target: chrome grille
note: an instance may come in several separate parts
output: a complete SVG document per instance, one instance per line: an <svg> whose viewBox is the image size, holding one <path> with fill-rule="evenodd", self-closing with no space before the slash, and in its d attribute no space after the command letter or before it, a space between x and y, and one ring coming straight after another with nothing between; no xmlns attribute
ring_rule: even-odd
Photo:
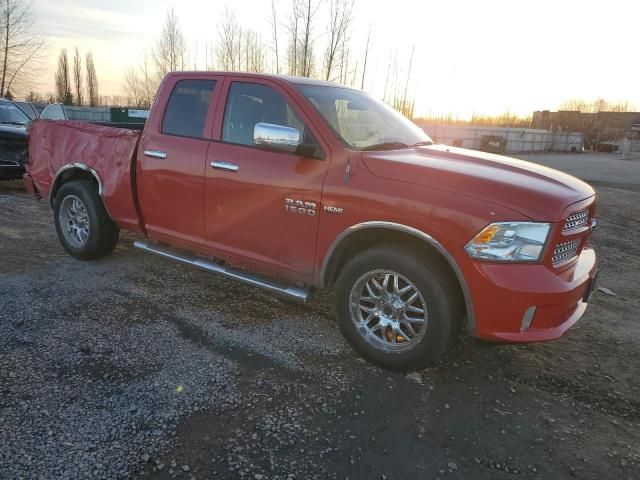
<svg viewBox="0 0 640 480"><path fill-rule="evenodd" d="M589 212L589 208L585 208L585 209L572 213L566 220L562 230L563 233L586 226L588 223Z"/></svg>
<svg viewBox="0 0 640 480"><path fill-rule="evenodd" d="M552 258L552 262L554 266L571 259L576 256L580 245L581 240L579 239L563 242L556 245Z"/></svg>

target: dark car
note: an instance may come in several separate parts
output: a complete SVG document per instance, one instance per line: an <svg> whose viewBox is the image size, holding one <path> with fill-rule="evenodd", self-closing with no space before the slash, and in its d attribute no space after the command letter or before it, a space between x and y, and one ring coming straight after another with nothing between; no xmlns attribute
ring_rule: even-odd
<svg viewBox="0 0 640 480"><path fill-rule="evenodd" d="M28 157L28 140L27 125L31 119L11 101L4 99L0 99L0 180L13 179L17 179L21 178L24 172L24 165Z"/></svg>
<svg viewBox="0 0 640 480"><path fill-rule="evenodd" d="M25 101L14 101L13 103L24 113L32 120L39 118L39 111L37 106L33 103Z"/></svg>

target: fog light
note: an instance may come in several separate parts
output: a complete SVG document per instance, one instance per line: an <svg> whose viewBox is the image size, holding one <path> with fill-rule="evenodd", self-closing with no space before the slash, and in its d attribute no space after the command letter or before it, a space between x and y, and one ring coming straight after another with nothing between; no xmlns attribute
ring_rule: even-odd
<svg viewBox="0 0 640 480"><path fill-rule="evenodd" d="M533 319L536 311L537 306L530 306L525 312L522 319L521 326L521 331L524 331L530 328Z"/></svg>

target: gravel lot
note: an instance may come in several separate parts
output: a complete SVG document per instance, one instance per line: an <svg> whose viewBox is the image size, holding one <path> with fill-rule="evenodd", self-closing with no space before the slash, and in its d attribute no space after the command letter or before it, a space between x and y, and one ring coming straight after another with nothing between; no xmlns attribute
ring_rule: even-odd
<svg viewBox="0 0 640 480"><path fill-rule="evenodd" d="M115 253L99 262L82 263L67 256L57 242L49 208L27 196L18 182L0 182L0 478L144 478L345 479L525 478L640 479L639 297L640 253L634 234L640 232L640 161L624 163L624 175L611 174L619 166L602 155L601 176L591 179L599 194L599 226L593 238L601 258L599 285L615 292L615 297L596 291L586 315L566 337L554 343L523 346L496 346L464 338L444 363L408 376L386 372L359 359L342 340L334 320L332 294L319 292L307 306L293 306L260 291L133 250L131 235L123 235ZM549 163L580 176L580 155L526 158Z"/></svg>

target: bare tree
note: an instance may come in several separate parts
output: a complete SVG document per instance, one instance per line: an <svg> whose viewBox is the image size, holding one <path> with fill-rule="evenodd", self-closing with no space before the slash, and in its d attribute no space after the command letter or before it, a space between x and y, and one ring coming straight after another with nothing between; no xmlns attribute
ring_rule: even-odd
<svg viewBox="0 0 640 480"><path fill-rule="evenodd" d="M179 24L179 20L172 8L167 14L161 34L156 43L155 47L152 51L152 55L157 77L160 79L165 76L168 72L185 69L185 60L187 52L186 41Z"/></svg>
<svg viewBox="0 0 640 480"><path fill-rule="evenodd" d="M158 87L158 81L154 77L150 71L147 53L145 52L143 61L142 66L140 70L141 75L144 98L144 105L149 109L155 96L155 93Z"/></svg>
<svg viewBox="0 0 640 480"><path fill-rule="evenodd" d="M260 36L254 30L248 30L244 33L245 53L245 71L259 73L265 71L265 56L264 49L261 42Z"/></svg>
<svg viewBox="0 0 640 480"><path fill-rule="evenodd" d="M42 104L46 103L45 97L41 94L31 90L25 98L26 101L31 103L38 104Z"/></svg>
<svg viewBox="0 0 640 480"><path fill-rule="evenodd" d="M124 88L128 102L137 106L149 108L159 83L168 72L184 69L186 64L187 50L186 41L179 24L179 19L172 8L167 14L160 36L151 52L150 56L145 52L142 62L137 68L128 68L124 80Z"/></svg>
<svg viewBox="0 0 640 480"><path fill-rule="evenodd" d="M289 33L289 41L287 54L288 60L288 69L290 74L309 77L313 75L315 65L314 50L315 40L314 36L315 18L320 4L313 0L292 0L292 9L289 20L289 24L287 28Z"/></svg>
<svg viewBox="0 0 640 480"><path fill-rule="evenodd" d="M633 111L633 106L627 101L615 102L611 102L602 98L598 98L592 101L588 101L577 99L566 100L557 108L562 111L578 111L584 113L613 112L626 112Z"/></svg>
<svg viewBox="0 0 640 480"><path fill-rule="evenodd" d="M106 106L123 106L127 104L126 100L127 99L119 95L115 95L109 96L101 95L99 98L99 104Z"/></svg>
<svg viewBox="0 0 640 480"><path fill-rule="evenodd" d="M340 75L339 73L340 83L347 85L347 79L349 68L349 59L350 53L345 41L343 42L341 47L340 62Z"/></svg>
<svg viewBox="0 0 640 480"><path fill-rule="evenodd" d="M127 104L140 108L147 107L145 103L142 83L135 68L129 68L125 74L124 89L127 99Z"/></svg>
<svg viewBox="0 0 640 480"><path fill-rule="evenodd" d="M277 13L276 9L275 0L272 0L271 5L271 16L270 20L272 29L272 39L275 56L276 73L280 74L279 50L278 47L278 26Z"/></svg>
<svg viewBox="0 0 640 480"><path fill-rule="evenodd" d="M241 42L242 32L233 11L225 7L222 14L221 22L218 26L218 41L215 47L215 54L217 66L222 70L233 71L240 70Z"/></svg>
<svg viewBox="0 0 640 480"><path fill-rule="evenodd" d="M301 10L301 0L292 0L292 9L289 18L289 23L287 27L289 38L287 53L288 73L291 75L299 75L299 70L298 59L299 29Z"/></svg>
<svg viewBox="0 0 640 480"><path fill-rule="evenodd" d="M344 46L348 39L350 25L352 20L353 6L353 0L330 0L329 11L330 17L328 31L329 42L325 51L324 58L324 75L325 80L331 80L335 78L332 76L338 63L342 64L343 59L339 58L341 52L344 52ZM342 74L340 78L342 81Z"/></svg>
<svg viewBox="0 0 640 480"><path fill-rule="evenodd" d="M76 105L81 106L83 103L83 89L82 66L82 59L79 52L78 48L76 46L73 61L73 78L75 90L75 101Z"/></svg>
<svg viewBox="0 0 640 480"><path fill-rule="evenodd" d="M57 101L66 105L73 105L73 96L69 76L70 72L67 52L66 49L62 49L59 56L57 70L55 75L56 85Z"/></svg>
<svg viewBox="0 0 640 480"><path fill-rule="evenodd" d="M393 107L408 118L412 118L414 110L415 101L409 98L409 86L415 49L415 44L412 49L408 64L408 67L406 71L406 79L404 83L404 88L398 85L398 84L394 79L393 84L393 93L391 97ZM394 59L394 65L393 72L397 71L396 59Z"/></svg>
<svg viewBox="0 0 640 480"><path fill-rule="evenodd" d="M216 48L213 41L209 41L205 43L205 70L209 71L216 70L217 67Z"/></svg>
<svg viewBox="0 0 640 480"><path fill-rule="evenodd" d="M303 3L302 18L303 22L302 24L301 43L300 47L301 51L301 59L300 57L302 71L301 72L302 76L308 77L312 76L314 65L314 39L313 34L314 22L314 18L318 10L319 4L314 4L314 0L308 0Z"/></svg>
<svg viewBox="0 0 640 480"><path fill-rule="evenodd" d="M398 63L398 51L394 49L393 56L393 68L391 68L391 62L387 68L387 76L384 82L384 93L382 96L382 101L385 102L390 103L389 98L388 100L387 92L391 93L390 90L391 85L389 83L389 77L392 71L395 73L397 71Z"/></svg>
<svg viewBox="0 0 640 480"><path fill-rule="evenodd" d="M367 40L365 51L364 59L364 63L363 67L361 85L361 90L364 90L364 85L366 72L368 56L369 52L370 42L371 30L371 26L369 26L369 30Z"/></svg>
<svg viewBox="0 0 640 480"><path fill-rule="evenodd" d="M0 96L4 96L9 89L19 90L26 88L38 73L36 67L44 50L46 40L44 36L40 34L30 1L20 0L0 0L0 47L1 63Z"/></svg>
<svg viewBox="0 0 640 480"><path fill-rule="evenodd" d="M412 48L410 57L405 86L403 98L402 103L403 101L403 107L407 105L407 100L408 88L411 76L411 72L413 60L414 53L415 49L415 44Z"/></svg>
<svg viewBox="0 0 640 480"><path fill-rule="evenodd" d="M125 76L125 83L124 87L128 103L137 107L144 108L150 108L158 82L157 78L152 73L149 67L148 55L144 53L143 62L139 65L137 69L131 68L128 69Z"/></svg>
<svg viewBox="0 0 640 480"><path fill-rule="evenodd" d="M89 106L93 107L98 106L99 102L98 85L98 81L92 54L91 52L87 52L85 60L86 74L86 80L87 94Z"/></svg>

